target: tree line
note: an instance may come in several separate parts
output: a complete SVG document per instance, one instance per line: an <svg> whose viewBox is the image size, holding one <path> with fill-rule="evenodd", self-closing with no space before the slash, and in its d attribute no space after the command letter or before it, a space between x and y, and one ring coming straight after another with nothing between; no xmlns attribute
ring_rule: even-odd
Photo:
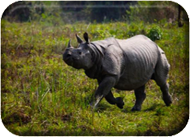
<svg viewBox="0 0 190 137"><path fill-rule="evenodd" d="M167 19L168 22L172 22L176 21L180 22L180 26L182 21L187 21L188 19L187 13L185 11L181 6L175 3L167 1L157 2L159 1L148 2L150 1L92 1L20 1L12 4L4 11L3 17L10 21L15 21L22 22L35 20L37 21L46 20L62 21L68 23L72 23L80 21L97 22L123 21L133 21L138 20L152 23L151 22Z"/></svg>

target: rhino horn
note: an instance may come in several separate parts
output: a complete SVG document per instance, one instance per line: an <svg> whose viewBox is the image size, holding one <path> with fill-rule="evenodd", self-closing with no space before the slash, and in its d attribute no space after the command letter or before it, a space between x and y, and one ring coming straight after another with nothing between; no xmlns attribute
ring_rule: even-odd
<svg viewBox="0 0 190 137"><path fill-rule="evenodd" d="M80 37L76 34L77 41L80 45L82 42L82 41Z"/></svg>
<svg viewBox="0 0 190 137"><path fill-rule="evenodd" d="M68 44L68 48L71 48L72 47L70 41L72 40L69 40Z"/></svg>
<svg viewBox="0 0 190 137"><path fill-rule="evenodd" d="M88 33L86 31L83 35L84 38L87 44L88 43L90 42L88 35Z"/></svg>

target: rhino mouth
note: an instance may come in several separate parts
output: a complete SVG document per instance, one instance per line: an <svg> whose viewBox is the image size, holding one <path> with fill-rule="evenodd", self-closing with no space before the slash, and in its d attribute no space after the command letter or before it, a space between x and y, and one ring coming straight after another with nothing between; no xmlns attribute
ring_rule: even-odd
<svg viewBox="0 0 190 137"><path fill-rule="evenodd" d="M78 63L77 59L73 58L74 57L70 57L65 59L64 60L67 65L68 63L68 65L73 67L77 69L81 69L80 65Z"/></svg>
<svg viewBox="0 0 190 137"><path fill-rule="evenodd" d="M72 57L68 57L63 60L68 64L68 65L73 66L73 58Z"/></svg>

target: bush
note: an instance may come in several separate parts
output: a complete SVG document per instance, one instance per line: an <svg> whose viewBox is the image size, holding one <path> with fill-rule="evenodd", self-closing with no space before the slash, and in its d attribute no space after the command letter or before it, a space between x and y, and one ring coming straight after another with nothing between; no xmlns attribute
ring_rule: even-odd
<svg viewBox="0 0 190 137"><path fill-rule="evenodd" d="M160 28L156 26L154 26L154 27L150 29L147 35L151 40L155 41L156 40L160 40L162 36L162 33Z"/></svg>

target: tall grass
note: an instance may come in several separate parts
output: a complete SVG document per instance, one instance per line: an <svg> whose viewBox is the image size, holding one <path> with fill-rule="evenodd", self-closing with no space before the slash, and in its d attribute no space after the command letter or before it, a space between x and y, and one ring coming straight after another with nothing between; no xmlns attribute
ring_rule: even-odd
<svg viewBox="0 0 190 137"><path fill-rule="evenodd" d="M188 24L185 24L182 28L178 28L176 24L169 24L166 22L158 22L154 24L149 24L142 22L136 22L129 24L122 22L99 24L91 24L77 23L72 25L66 24L55 25L34 22L18 23L12 23L2 20L1 59L1 72L2 76L1 99L1 103L2 109L1 114L3 122L7 129L15 134L22 135L170 135L175 134L182 130L186 124L188 117L188 95L189 83L188 79L189 73L188 67L189 63L188 40ZM66 65L62 60L62 54L70 37L72 40L72 45L77 46L75 39L75 33L81 34L85 31L89 32L91 41L103 39L109 37L113 37L125 39L137 34L142 34L147 35L157 27L157 32L161 35L160 39L155 41L165 52L171 66L170 75L168 81L170 84L170 92L173 98L173 103L171 107L166 107L161 97L161 93L155 82L151 81L146 85L147 96L141 112L131 112L130 110L134 104L135 98L133 91L116 91L113 89L114 96L120 96L124 98L125 105L123 110L109 104L103 99L96 111L92 111L89 105L92 95L98 86L96 80L89 79L85 74L83 70L77 70Z"/></svg>

